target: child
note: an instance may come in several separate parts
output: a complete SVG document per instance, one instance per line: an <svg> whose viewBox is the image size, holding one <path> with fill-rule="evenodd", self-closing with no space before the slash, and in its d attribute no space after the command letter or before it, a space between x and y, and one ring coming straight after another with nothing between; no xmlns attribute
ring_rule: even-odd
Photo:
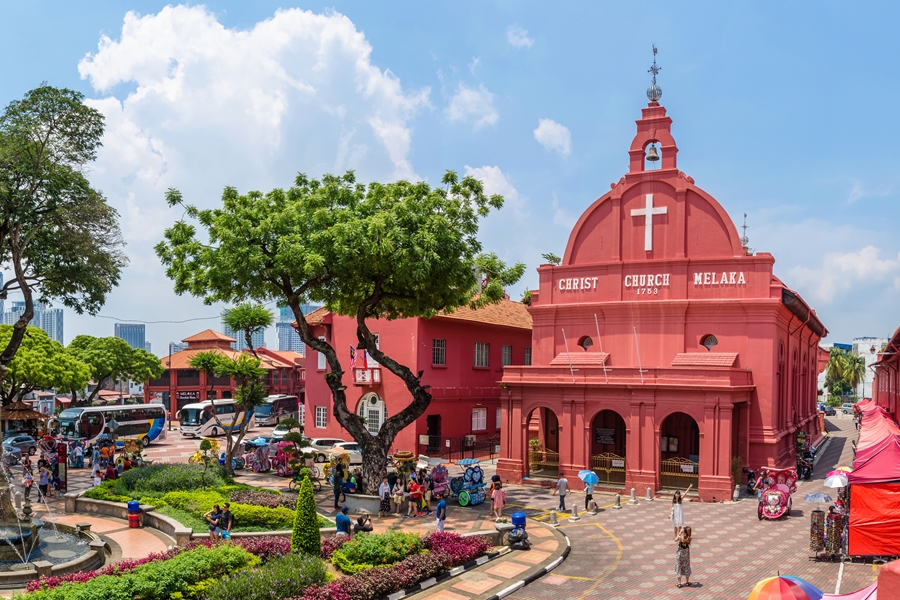
<svg viewBox="0 0 900 600"><path fill-rule="evenodd" d="M420 486L417 484L415 479L412 479L410 483L409 492L409 507L406 517L417 517L421 514L419 510L421 499L421 493Z"/></svg>
<svg viewBox="0 0 900 600"><path fill-rule="evenodd" d="M502 511L506 501L506 492L502 489L502 485L500 481L494 482L494 486L491 492L492 504L492 514L495 518L495 522L501 522L502 518Z"/></svg>
<svg viewBox="0 0 900 600"><path fill-rule="evenodd" d="M26 470L23 478L24 496L27 500L29 498L33 484L33 477L30 471Z"/></svg>

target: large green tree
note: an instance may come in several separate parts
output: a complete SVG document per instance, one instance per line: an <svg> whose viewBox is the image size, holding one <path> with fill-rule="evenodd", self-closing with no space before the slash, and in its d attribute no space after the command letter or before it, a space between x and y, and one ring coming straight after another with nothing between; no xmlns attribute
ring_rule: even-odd
<svg viewBox="0 0 900 600"><path fill-rule="evenodd" d="M82 388L82 399L76 400L73 392L73 402L79 405L89 406L96 397L104 381L109 380L115 382L131 381L142 382L160 377L164 371L159 359L143 349L133 348L125 341L116 337L99 338L87 335L78 335L70 344L67 349L70 354L91 367L91 379L98 384L91 393L87 395Z"/></svg>
<svg viewBox="0 0 900 600"><path fill-rule="evenodd" d="M360 184L352 172L339 177L328 175L317 181L298 174L292 188L242 194L230 187L224 190L221 208L202 210L185 204L185 214L198 222L205 235L198 239L198 227L183 220L170 227L156 250L178 292L202 297L205 302L275 301L292 309L302 341L326 357L330 372L324 376L333 396L333 415L360 445L363 454L365 491L374 494L387 467L388 453L397 434L424 413L432 399L422 377L378 348L369 320L431 316L463 306L477 307L503 299L504 287L522 276L524 264L508 268L494 256L484 255L477 237L479 220L504 203L502 197L485 195L481 181L447 172L442 179L443 187L407 182ZM313 335L300 307L305 302L322 302L332 311L356 320L358 348L367 351L381 366L403 380L411 396L410 403L386 419L376 435L369 433L364 421L347 402L343 368L335 347ZM166 197L170 206L183 204L182 195L170 189Z"/></svg>
<svg viewBox="0 0 900 600"><path fill-rule="evenodd" d="M866 369L865 358L856 353L845 350L841 348L832 347L825 372L826 376L825 384L829 391L830 398L834 398L833 402L839 403L844 395L856 395L859 384L864 381Z"/></svg>
<svg viewBox="0 0 900 600"><path fill-rule="evenodd" d="M78 313L96 313L103 304L108 293L118 284L121 270L127 263L116 211L107 204L102 194L93 188L85 175L86 168L96 157L103 132L103 117L98 111L83 104L83 95L75 91L43 85L27 93L23 99L9 104L0 116L0 265L13 275L0 289L0 299L7 299L10 292L21 293L26 307L0 353L0 384L24 338L28 324L34 316L34 299L56 301Z"/></svg>
<svg viewBox="0 0 900 600"><path fill-rule="evenodd" d="M60 391L67 391L83 389L92 373L90 367L67 352L63 345L49 337L46 332L36 327L28 326L15 357L7 366L7 373L0 390L0 401L4 407L16 400L21 400L27 393L36 390L56 389ZM7 345L15 329L12 325L0 325L0 347Z"/></svg>

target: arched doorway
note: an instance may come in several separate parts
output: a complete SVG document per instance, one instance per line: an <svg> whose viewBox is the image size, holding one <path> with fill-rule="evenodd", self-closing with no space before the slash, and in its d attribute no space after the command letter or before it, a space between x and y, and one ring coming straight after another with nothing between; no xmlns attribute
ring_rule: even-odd
<svg viewBox="0 0 900 600"><path fill-rule="evenodd" d="M526 431L528 466L527 471L530 478L546 477L555 479L559 471L559 427L558 418L552 410L545 408L536 408L530 412L526 420Z"/></svg>
<svg viewBox="0 0 900 600"><path fill-rule="evenodd" d="M591 463L591 469L597 473L601 485L620 487L625 486L626 462L626 428L624 419L616 412L612 410L601 410L592 419L590 431Z"/></svg>
<svg viewBox="0 0 900 600"><path fill-rule="evenodd" d="M686 413L676 412L670 415L664 420L660 429L660 489L683 490L693 484L694 489L697 489L699 477L699 463L700 441L699 427L696 421Z"/></svg>
<svg viewBox="0 0 900 600"><path fill-rule="evenodd" d="M357 414L364 419L367 430L373 435L378 435L381 427L388 416L385 403L376 393L370 393L363 396L359 401L357 408Z"/></svg>

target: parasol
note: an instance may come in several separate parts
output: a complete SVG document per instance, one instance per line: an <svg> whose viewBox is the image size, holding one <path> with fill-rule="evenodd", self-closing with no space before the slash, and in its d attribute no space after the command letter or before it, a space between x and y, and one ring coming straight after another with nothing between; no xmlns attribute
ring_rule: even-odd
<svg viewBox="0 0 900 600"><path fill-rule="evenodd" d="M594 471L590 470L583 470L578 473L578 477L585 483L591 485L595 485L599 483L599 479L597 475Z"/></svg>
<svg viewBox="0 0 900 600"><path fill-rule="evenodd" d="M748 597L748 600L821 600L823 596L822 592L804 580L789 576L777 576L768 578L758 582Z"/></svg>
<svg viewBox="0 0 900 600"><path fill-rule="evenodd" d="M843 471L849 473L853 472L852 468L848 466L840 466L835 468L836 471Z"/></svg>
<svg viewBox="0 0 900 600"><path fill-rule="evenodd" d="M0 418L10 421L21 421L39 419L43 419L47 416L29 407L20 401L16 401L5 407L0 412Z"/></svg>
<svg viewBox="0 0 900 600"><path fill-rule="evenodd" d="M823 594L823 600L877 600L877 583L874 583L869 586L859 591L847 594Z"/></svg>
<svg viewBox="0 0 900 600"><path fill-rule="evenodd" d="M472 466L480 464L480 460L472 458L465 458L455 462L454 464L458 466Z"/></svg>
<svg viewBox="0 0 900 600"><path fill-rule="evenodd" d="M824 483L825 487L834 488L840 488L848 486L848 477L844 474L835 474L827 477Z"/></svg>

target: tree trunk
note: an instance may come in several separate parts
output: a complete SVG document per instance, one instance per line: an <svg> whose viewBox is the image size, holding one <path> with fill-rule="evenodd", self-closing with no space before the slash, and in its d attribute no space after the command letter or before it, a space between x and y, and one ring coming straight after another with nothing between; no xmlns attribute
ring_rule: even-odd
<svg viewBox="0 0 900 600"><path fill-rule="evenodd" d="M362 482L363 488L366 494L376 495L383 478L387 473L389 462L388 458L390 447L380 436L370 436L368 443L361 446L361 451L363 463Z"/></svg>

